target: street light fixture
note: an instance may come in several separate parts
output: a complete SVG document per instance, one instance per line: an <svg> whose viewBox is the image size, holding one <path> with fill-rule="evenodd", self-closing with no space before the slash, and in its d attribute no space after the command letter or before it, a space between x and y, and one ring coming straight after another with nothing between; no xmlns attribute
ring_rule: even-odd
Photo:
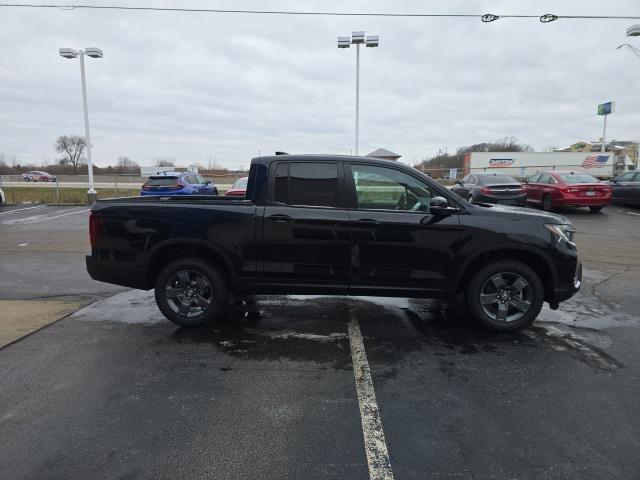
<svg viewBox="0 0 640 480"><path fill-rule="evenodd" d="M620 49L624 47L627 47L632 50L633 53L640 58L640 50L637 48L629 44L625 44L618 45L617 49Z"/></svg>
<svg viewBox="0 0 640 480"><path fill-rule="evenodd" d="M357 31L352 33L351 37L337 37L337 44L338 48L349 48L352 44L356 45L356 110L355 133L355 155L358 156L359 130L359 71L360 45L364 44L367 47L379 47L379 36L365 36L365 31Z"/></svg>
<svg viewBox="0 0 640 480"><path fill-rule="evenodd" d="M626 32L627 36L640 36L640 24L636 24L629 27L628 27Z"/></svg>
<svg viewBox="0 0 640 480"><path fill-rule="evenodd" d="M85 136L87 147L88 175L89 185L89 189L87 193L88 201L91 204L95 202L97 195L94 185L92 153L92 147L90 135L90 131L88 111L84 58L85 55L94 58L103 58L103 52L100 48L94 47L88 47L83 50L76 51L70 48L59 48L59 55L67 59L74 59L79 57L80 63L81 78L83 102L85 129Z"/></svg>

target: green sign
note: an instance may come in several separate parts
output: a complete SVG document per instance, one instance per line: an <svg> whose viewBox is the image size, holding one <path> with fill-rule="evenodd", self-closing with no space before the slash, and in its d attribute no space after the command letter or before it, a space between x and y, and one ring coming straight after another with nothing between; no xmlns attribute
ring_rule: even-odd
<svg viewBox="0 0 640 480"><path fill-rule="evenodd" d="M608 102L606 103L600 104L599 103L597 113L598 111L598 115L607 115L613 112L615 106L615 102Z"/></svg>

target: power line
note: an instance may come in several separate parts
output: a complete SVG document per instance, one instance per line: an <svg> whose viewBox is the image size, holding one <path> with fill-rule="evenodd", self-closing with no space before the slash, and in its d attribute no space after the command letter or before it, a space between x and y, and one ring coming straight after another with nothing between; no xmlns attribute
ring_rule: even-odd
<svg viewBox="0 0 640 480"><path fill-rule="evenodd" d="M611 19L638 20L640 16L587 15L557 15L548 13L543 15L524 15L508 14L504 15L488 14L452 14L418 13L362 12L309 11L275 10L222 9L200 8L126 6L118 5L95 5L73 4L66 5L52 4L17 4L3 3L0 7L37 8L68 10L84 9L97 10L149 11L160 12L201 13L236 14L273 15L318 16L359 17L385 17L408 18L479 18L484 24L503 18L537 18L543 23L548 23L560 19Z"/></svg>

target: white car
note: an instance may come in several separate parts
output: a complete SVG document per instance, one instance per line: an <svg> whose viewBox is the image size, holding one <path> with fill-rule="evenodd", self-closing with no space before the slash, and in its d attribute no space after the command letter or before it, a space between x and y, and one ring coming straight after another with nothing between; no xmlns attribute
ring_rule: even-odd
<svg viewBox="0 0 640 480"><path fill-rule="evenodd" d="M0 205L4 204L5 202L5 195L1 188L0 190Z"/></svg>

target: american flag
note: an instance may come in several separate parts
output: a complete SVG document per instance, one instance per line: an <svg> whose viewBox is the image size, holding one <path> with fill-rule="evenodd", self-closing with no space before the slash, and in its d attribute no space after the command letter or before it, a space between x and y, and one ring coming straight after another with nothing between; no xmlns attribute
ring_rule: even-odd
<svg viewBox="0 0 640 480"><path fill-rule="evenodd" d="M609 157L608 155L591 155L586 157L582 164L582 167L587 168L594 168L601 167L605 165Z"/></svg>

